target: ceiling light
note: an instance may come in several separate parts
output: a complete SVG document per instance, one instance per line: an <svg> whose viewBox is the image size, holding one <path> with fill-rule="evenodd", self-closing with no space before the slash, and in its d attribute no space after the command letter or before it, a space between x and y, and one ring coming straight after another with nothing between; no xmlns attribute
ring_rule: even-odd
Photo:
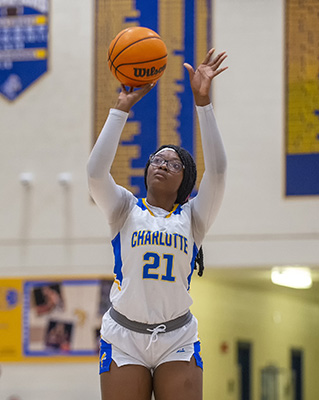
<svg viewBox="0 0 319 400"><path fill-rule="evenodd" d="M306 289L312 287L312 281L311 272L309 268L301 267L274 267L271 272L271 279L273 283L279 285L297 289Z"/></svg>

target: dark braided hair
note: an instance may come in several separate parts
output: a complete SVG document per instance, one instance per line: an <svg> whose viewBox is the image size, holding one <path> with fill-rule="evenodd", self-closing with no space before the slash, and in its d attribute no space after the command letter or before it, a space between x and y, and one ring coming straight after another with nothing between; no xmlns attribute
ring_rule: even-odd
<svg viewBox="0 0 319 400"><path fill-rule="evenodd" d="M186 203L195 185L197 176L197 170L195 162L191 154L185 149L179 146L170 144L160 146L151 156L155 155L157 153L161 150L165 148L170 148L174 150L178 155L181 161L185 167L184 172L183 179L180 186L178 190L177 197L175 203L183 204ZM203 257L203 251L201 246L195 260L195 270L198 266L198 275L201 276L203 275L204 266ZM145 166L144 175L144 182L147 190L147 174L150 163L150 159L149 158Z"/></svg>

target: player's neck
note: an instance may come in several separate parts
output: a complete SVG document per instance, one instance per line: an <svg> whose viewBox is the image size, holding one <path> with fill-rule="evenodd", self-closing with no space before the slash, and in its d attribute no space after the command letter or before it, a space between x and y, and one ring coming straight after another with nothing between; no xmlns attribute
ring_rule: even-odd
<svg viewBox="0 0 319 400"><path fill-rule="evenodd" d="M151 194L153 193L148 193L146 199L149 204L153 206L161 208L169 212L173 209L175 202L175 196L173 196L170 198L169 199L167 195L163 196L161 196L157 195L156 197Z"/></svg>

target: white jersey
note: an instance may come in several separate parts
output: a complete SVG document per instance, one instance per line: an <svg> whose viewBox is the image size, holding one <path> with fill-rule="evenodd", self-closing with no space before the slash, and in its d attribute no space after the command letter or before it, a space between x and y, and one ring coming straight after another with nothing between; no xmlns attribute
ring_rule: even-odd
<svg viewBox="0 0 319 400"><path fill-rule="evenodd" d="M115 283L112 288L110 298L114 308L121 313L133 320L150 324L157 323L174 319L186 313L192 303L189 293L190 282L194 267L194 263L199 244L194 243L191 220L191 210L189 202L182 206L176 204L173 210L165 216L155 216L144 199L139 199L129 214L121 230L115 237L112 242L115 258Z"/></svg>
<svg viewBox="0 0 319 400"><path fill-rule="evenodd" d="M138 199L129 191L115 183L110 173L111 167L128 114L120 110L112 109L92 152L88 164L88 173L90 193L105 215L111 229L115 263L114 269L115 279L110 296L114 308L129 319L144 323L155 324L173 319L186 313L192 302L189 292L190 282L194 267L194 260L198 249L204 237L214 220L220 207L224 191L226 163L224 148L211 104L203 107L196 107L201 132L205 169L197 195L182 206L178 205L169 213L162 209L148 205L145 200Z"/></svg>

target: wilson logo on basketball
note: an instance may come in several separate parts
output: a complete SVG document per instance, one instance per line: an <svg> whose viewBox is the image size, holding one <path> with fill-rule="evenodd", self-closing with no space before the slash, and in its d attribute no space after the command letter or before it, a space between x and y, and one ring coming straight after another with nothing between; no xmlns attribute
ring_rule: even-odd
<svg viewBox="0 0 319 400"><path fill-rule="evenodd" d="M156 67L148 68L133 68L134 70L134 76L137 77L144 77L155 76L164 71L166 67L166 64L161 67L157 69Z"/></svg>

